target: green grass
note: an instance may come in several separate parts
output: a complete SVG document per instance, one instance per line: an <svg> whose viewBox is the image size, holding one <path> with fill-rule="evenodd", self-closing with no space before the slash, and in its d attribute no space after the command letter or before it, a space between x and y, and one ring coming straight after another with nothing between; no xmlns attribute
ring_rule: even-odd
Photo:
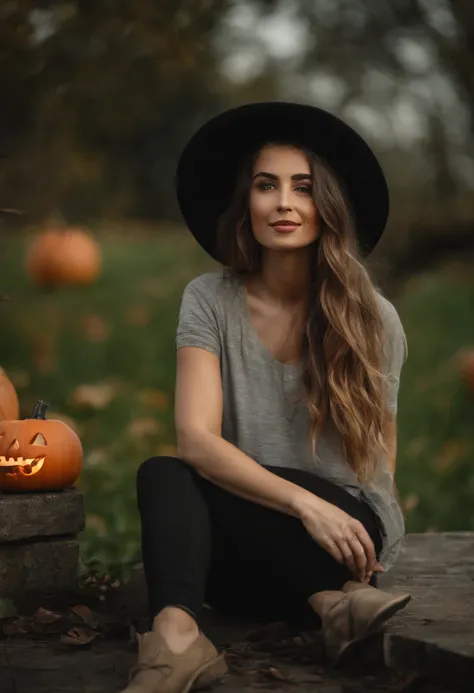
<svg viewBox="0 0 474 693"><path fill-rule="evenodd" d="M85 454L85 466L78 485L85 496L87 526L81 537L83 563L116 574L137 557L139 550L139 526L135 495L135 471L148 456L174 450L173 405L175 369L175 332L182 291L189 279L215 266L189 237L156 237L129 238L103 236L104 272L95 286L48 292L32 287L22 269L24 243L20 240L6 244L3 250L1 291L11 297L2 305L2 339L0 345L0 363L17 385L23 416L28 415L37 398L49 402L51 413L69 417L81 436ZM474 529L474 471L474 401L469 399L460 380L455 356L460 348L474 344L474 282L440 273L416 279L395 301L408 335L409 357L403 372L399 409L398 487L407 507L407 524L410 531Z"/></svg>

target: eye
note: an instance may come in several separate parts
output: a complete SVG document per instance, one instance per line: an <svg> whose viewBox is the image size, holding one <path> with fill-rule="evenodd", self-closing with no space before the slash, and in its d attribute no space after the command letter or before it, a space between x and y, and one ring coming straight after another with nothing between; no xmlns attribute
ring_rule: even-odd
<svg viewBox="0 0 474 693"><path fill-rule="evenodd" d="M37 433L34 437L30 443L30 445L43 445L45 446L47 444L45 439L43 435L41 433Z"/></svg>
<svg viewBox="0 0 474 693"><path fill-rule="evenodd" d="M311 188L308 186L304 185L296 187L298 188L295 189L304 193L309 194L311 193Z"/></svg>
<svg viewBox="0 0 474 693"><path fill-rule="evenodd" d="M265 191L271 189L276 184L269 182L262 182L257 185L258 189Z"/></svg>

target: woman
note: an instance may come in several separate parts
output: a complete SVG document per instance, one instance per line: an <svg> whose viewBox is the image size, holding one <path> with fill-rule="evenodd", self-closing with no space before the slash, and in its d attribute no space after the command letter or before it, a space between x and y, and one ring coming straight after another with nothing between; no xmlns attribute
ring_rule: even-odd
<svg viewBox="0 0 474 693"><path fill-rule="evenodd" d="M227 112L208 122L188 143L177 167L177 193L183 216L196 239L224 268L197 277L185 288L179 317L175 414L178 456L147 459L138 470L137 489L142 526L142 547L150 610L150 631L139 637L139 662L126 693L178 693L211 683L227 671L222 657L198 627L203 602L220 611L320 625L329 651L337 655L345 645L370 633L408 602L410 595L391 595L375 588L375 574L393 565L405 528L394 485L397 395L401 368L406 356L406 338L395 308L375 288L361 259L372 250L382 234L389 211L386 181L371 149L349 126L325 111L310 106L278 102L251 104Z"/></svg>

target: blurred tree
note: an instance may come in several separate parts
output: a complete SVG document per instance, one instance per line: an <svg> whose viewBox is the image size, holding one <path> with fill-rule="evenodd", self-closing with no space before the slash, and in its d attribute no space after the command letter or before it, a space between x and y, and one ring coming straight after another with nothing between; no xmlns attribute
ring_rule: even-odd
<svg viewBox="0 0 474 693"><path fill-rule="evenodd" d="M260 21L260 34L265 31L269 18L290 10L304 31L298 55L281 68L280 83L285 96L324 105L365 129L366 134L378 150L389 175L393 198L391 229L379 248L388 250L394 276L425 268L450 252L461 253L474 248L474 139L474 3L467 0L293 0L270 3L266 0L251 0ZM274 34L273 41L278 49L278 35ZM256 31L255 43L261 39Z"/></svg>
<svg viewBox="0 0 474 693"><path fill-rule="evenodd" d="M6 163L0 173L1 188L10 204L26 209L32 218L42 218L59 204L67 215L115 213L169 216L173 214L172 171L179 150L188 132L219 106L221 85L217 79L211 37L228 4L228 0L137 0L133 3L122 0L13 0L0 6L0 79L8 96L0 118L0 146L6 156Z"/></svg>

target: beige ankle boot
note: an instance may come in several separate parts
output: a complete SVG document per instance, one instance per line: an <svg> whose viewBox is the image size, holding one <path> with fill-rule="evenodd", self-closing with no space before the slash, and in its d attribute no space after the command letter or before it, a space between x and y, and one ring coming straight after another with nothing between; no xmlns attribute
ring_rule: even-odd
<svg viewBox="0 0 474 693"><path fill-rule="evenodd" d="M188 649L181 654L176 654L171 651L160 634L152 631L142 634L137 634L138 646L138 664L131 671L129 684L121 693L188 693L192 689L197 689L206 687L224 676L228 671L223 654L219 654L213 645L202 632Z"/></svg>
<svg viewBox="0 0 474 693"><path fill-rule="evenodd" d="M377 631L383 623L408 604L411 598L411 594L405 593L397 595L388 593L363 583L349 581L344 586L342 591L323 591L311 597L311 604L321 619L324 642L331 659L335 659L344 646L351 641L358 640Z"/></svg>

